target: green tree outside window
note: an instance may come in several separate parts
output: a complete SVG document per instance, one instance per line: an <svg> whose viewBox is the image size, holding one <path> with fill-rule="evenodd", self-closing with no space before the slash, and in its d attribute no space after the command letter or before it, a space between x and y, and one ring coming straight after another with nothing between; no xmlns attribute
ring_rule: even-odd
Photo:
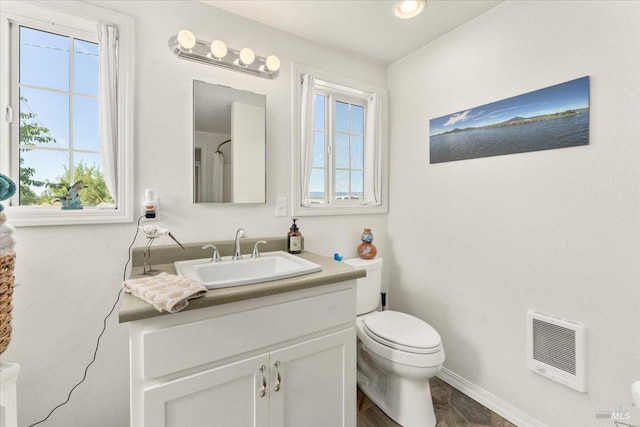
<svg viewBox="0 0 640 427"><path fill-rule="evenodd" d="M64 171L63 175L55 177L56 182L35 180L36 168L24 166L24 158L20 155L19 164L19 201L20 206L31 205L50 205L59 204L59 198L64 196L71 185L71 176L68 165L63 165ZM94 206L102 202L108 202L112 201L106 186L100 166L95 164L87 165L81 162L75 166L74 175L74 181L84 181L84 188L79 194L83 205ZM57 141L49 134L49 129L41 125L37 119L37 114L32 112L26 112L20 111L19 143L22 150L27 151L34 150L36 145L55 143ZM38 196L34 188L43 189L42 194ZM21 101L27 102L22 96Z"/></svg>

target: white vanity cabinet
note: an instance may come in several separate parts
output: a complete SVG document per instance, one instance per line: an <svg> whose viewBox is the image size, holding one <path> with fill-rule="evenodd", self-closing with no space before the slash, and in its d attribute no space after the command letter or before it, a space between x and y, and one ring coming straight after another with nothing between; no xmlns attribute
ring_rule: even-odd
<svg viewBox="0 0 640 427"><path fill-rule="evenodd" d="M355 280L342 282L141 320L130 322L131 370L131 425L149 427L161 426L280 427L356 427L356 383Z"/></svg>

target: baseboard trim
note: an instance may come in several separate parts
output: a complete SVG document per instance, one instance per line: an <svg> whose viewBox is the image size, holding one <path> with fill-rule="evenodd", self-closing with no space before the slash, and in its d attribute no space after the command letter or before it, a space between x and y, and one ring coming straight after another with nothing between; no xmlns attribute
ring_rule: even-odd
<svg viewBox="0 0 640 427"><path fill-rule="evenodd" d="M547 427L545 425L514 407L503 401L494 395L479 387L449 370L443 367L437 377L466 395L470 397L505 419L519 427Z"/></svg>

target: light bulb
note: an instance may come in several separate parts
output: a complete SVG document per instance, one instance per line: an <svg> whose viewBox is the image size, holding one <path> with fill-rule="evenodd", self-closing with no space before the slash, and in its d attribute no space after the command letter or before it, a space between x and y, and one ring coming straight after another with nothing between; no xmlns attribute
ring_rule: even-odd
<svg viewBox="0 0 640 427"><path fill-rule="evenodd" d="M188 49L188 50L192 49L195 45L196 43L196 39L193 33L188 30L182 30L178 33L177 38L178 42L183 49Z"/></svg>
<svg viewBox="0 0 640 427"><path fill-rule="evenodd" d="M280 59L275 55L271 55L267 57L265 62L267 70L273 72L278 71L280 67Z"/></svg>
<svg viewBox="0 0 640 427"><path fill-rule="evenodd" d="M228 50L226 45L223 41L219 40L214 40L211 44L210 50L215 59L220 59L226 56Z"/></svg>
<svg viewBox="0 0 640 427"><path fill-rule="evenodd" d="M393 11L396 17L404 19L412 18L418 15L425 9L426 5L426 0L403 0L398 2L394 6Z"/></svg>
<svg viewBox="0 0 640 427"><path fill-rule="evenodd" d="M413 0L405 0L400 4L400 8L402 12L406 13L410 13L415 11L418 7L419 3L417 1Z"/></svg>
<svg viewBox="0 0 640 427"><path fill-rule="evenodd" d="M239 58L241 62L241 64L247 66L253 63L255 59L255 55L253 51L249 48L242 48L239 54Z"/></svg>

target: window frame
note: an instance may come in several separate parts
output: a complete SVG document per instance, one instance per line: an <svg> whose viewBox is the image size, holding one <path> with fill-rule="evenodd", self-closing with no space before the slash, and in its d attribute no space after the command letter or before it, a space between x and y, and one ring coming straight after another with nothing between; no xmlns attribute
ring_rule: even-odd
<svg viewBox="0 0 640 427"><path fill-rule="evenodd" d="M292 144L292 206L292 212L294 216L312 216L366 214L388 213L388 150L387 137L388 127L387 90L376 86L298 64L293 64L293 92L294 96L292 104L294 121ZM330 195L334 194L333 184L335 169L333 152L328 153L327 148L330 144L327 139L332 138L335 131L335 121L333 117L329 117L332 109L326 106L331 102L328 95L325 102L325 122L329 122L325 127L325 204L304 204L302 198L301 177L302 163L301 136L301 110L302 100L301 79L304 74L313 75L316 79L314 94L330 95L335 99L352 104L364 103L365 130L367 113L366 94L377 94L379 101L378 119L375 126L376 138L379 142L379 154L382 159L379 166L381 170L377 171L381 176L380 205L362 204L362 200L332 200L328 203ZM364 140L364 150L370 149ZM331 167L327 167L330 161Z"/></svg>
<svg viewBox="0 0 640 427"><path fill-rule="evenodd" d="M24 26L63 35L70 35L90 41L97 41L97 27L100 22L118 26L119 32L118 57L118 156L117 160L118 168L116 208L85 207L81 210L63 210L59 207L25 206L9 206L8 201L2 201L12 226L36 226L132 222L134 218L133 189L133 102L134 96L133 81L133 19L123 14L76 1L43 3L28 3L17 1L6 1L0 13L0 29L2 48L0 59L0 70L3 76L0 82L2 95L0 99L4 116L0 121L0 170L9 171L13 175L18 168L19 156L18 139L20 122L19 115L19 92L17 70L18 47L12 33L12 27ZM14 116L11 122L7 120L10 115ZM17 194L11 198L17 200ZM13 33L17 34L18 28Z"/></svg>
<svg viewBox="0 0 640 427"><path fill-rule="evenodd" d="M12 64L10 80L11 88L16 90L11 94L11 103L13 107L14 123L17 117L16 126L11 126L11 177L19 177L19 170L20 150L25 148L20 144L19 137L20 128L19 115L22 109L20 93L22 88L32 89L54 93L63 94L69 97L68 107L69 111L69 146L65 148L60 148L45 146L36 146L30 149L35 151L68 152L70 158L68 166L70 172L75 172L74 158L76 154L98 153L102 156L102 150L97 151L87 149L77 148L75 144L74 125L75 97L92 98L99 102L99 94L93 95L76 91L74 84L74 72L69 63L69 89L65 90L20 82L19 71L19 44L21 27L66 37L72 40L82 40L99 45L98 34L77 29L63 28L56 28L54 33L48 28L41 25L15 21L11 29L11 42L15 60ZM12 198L15 203L19 198L19 194ZM71 179L71 183L78 179ZM36 208L42 209L41 205ZM71 173L72 178L75 173Z"/></svg>
<svg viewBox="0 0 640 427"><path fill-rule="evenodd" d="M336 128L336 112L335 103L340 102L349 105L356 105L363 108L363 166L362 170L364 171L364 152L367 148L364 143L365 133L365 126L364 122L367 116L367 103L366 96L346 93L338 90L325 87L321 84L318 84L314 95L321 95L325 97L325 117L324 134L325 174L325 193L324 202L325 206L332 204L334 205L357 206L361 205L361 200L357 199L336 199L335 182L335 178L337 170L347 170L350 172L355 169L351 168L351 157L349 152L349 168L338 168L335 163L336 158L335 154L336 138L336 134L345 132L338 132ZM352 134L349 128L348 134L350 138ZM351 150L351 143L349 140L349 147Z"/></svg>

